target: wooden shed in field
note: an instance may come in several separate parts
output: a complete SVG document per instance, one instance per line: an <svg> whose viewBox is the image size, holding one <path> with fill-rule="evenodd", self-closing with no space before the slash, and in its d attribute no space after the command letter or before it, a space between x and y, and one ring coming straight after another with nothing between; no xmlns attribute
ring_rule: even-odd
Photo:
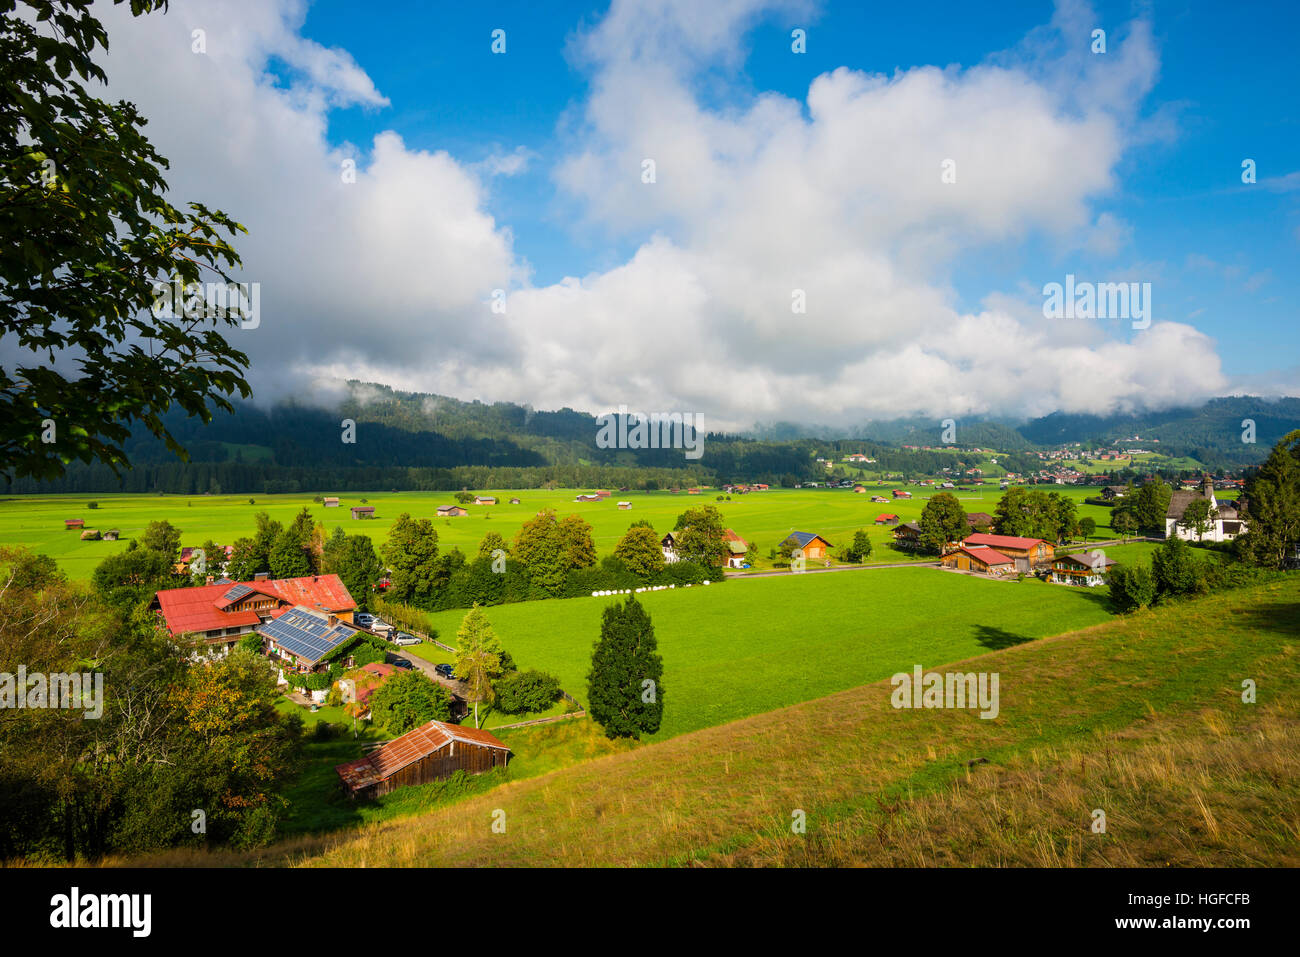
<svg viewBox="0 0 1300 957"><path fill-rule="evenodd" d="M465 727L438 721L432 721L390 741L364 757L335 767L345 790L354 798L372 798L384 795L399 787L422 784L447 778L458 770L475 774L506 766L510 753L508 746L486 730Z"/></svg>

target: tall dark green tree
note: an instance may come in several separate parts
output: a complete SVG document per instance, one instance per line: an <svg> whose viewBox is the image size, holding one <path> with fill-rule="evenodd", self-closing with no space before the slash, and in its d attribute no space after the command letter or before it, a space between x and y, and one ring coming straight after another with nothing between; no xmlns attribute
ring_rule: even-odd
<svg viewBox="0 0 1300 957"><path fill-rule="evenodd" d="M625 603L611 605L604 610L600 637L594 648L591 669L587 678L588 712L609 738L628 737L639 739L641 734L653 734L660 729L664 706L663 667L652 622L642 605L631 595Z"/></svg>
<svg viewBox="0 0 1300 957"><path fill-rule="evenodd" d="M381 553L390 574L389 599L423 607L431 604L439 587L445 583L446 571L444 564L438 561L438 533L429 519L414 519L406 512L399 515L390 529L388 541L382 546Z"/></svg>
<svg viewBox="0 0 1300 957"><path fill-rule="evenodd" d="M1296 558L1296 549L1300 547L1300 430L1295 430L1283 437L1257 472L1247 479L1245 491L1247 530L1241 541L1242 554L1252 564L1273 568L1285 567Z"/></svg>
<svg viewBox="0 0 1300 957"><path fill-rule="evenodd" d="M222 336L222 326L239 326L242 316L223 310L199 316L156 311L159 284L228 280L241 261L227 239L246 230L223 213L193 202L185 212L169 203L163 172L168 165L143 134L144 121L133 104L104 102L85 88L108 81L95 56L109 47L107 32L83 0L8 0L0 5L0 289L0 334L12 347L0 371L0 474L46 478L62 475L72 459L108 464L115 472L130 464L125 449L133 424L142 424L179 456L185 451L164 424L163 413L173 407L209 422L215 409L231 410L230 396L251 394L243 375L249 360ZM165 0L130 0L134 15L166 8Z"/></svg>
<svg viewBox="0 0 1300 957"><path fill-rule="evenodd" d="M1133 494L1131 510L1139 528L1149 531L1163 531L1166 526L1166 517L1172 494L1172 489L1158 477L1144 484Z"/></svg>
<svg viewBox="0 0 1300 957"><path fill-rule="evenodd" d="M269 559L270 570L273 577L277 579L303 577L312 574L311 565L306 552L294 530L290 528L283 531L273 544Z"/></svg>
<svg viewBox="0 0 1300 957"><path fill-rule="evenodd" d="M368 536L343 534L340 528L327 543L322 556L322 571L328 574L337 574L361 610L369 610L372 596L372 586L383 577L383 566Z"/></svg>
<svg viewBox="0 0 1300 957"><path fill-rule="evenodd" d="M1205 576L1201 561L1195 555L1191 546L1181 538L1173 537L1153 552L1151 569L1159 600L1163 601L1171 597L1198 594L1206 590Z"/></svg>

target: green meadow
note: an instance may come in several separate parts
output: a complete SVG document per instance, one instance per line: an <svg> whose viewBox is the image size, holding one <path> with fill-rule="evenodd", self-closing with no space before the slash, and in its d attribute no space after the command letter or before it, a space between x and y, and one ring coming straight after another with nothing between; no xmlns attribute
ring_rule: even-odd
<svg viewBox="0 0 1300 957"><path fill-rule="evenodd" d="M437 506L456 503L450 492L372 492L341 495L341 507L327 508L312 501L313 494L334 495L329 491L273 495L238 496L115 494L11 496L0 498L0 546L22 545L54 557L72 578L88 579L102 558L119 551L152 520L167 519L183 531L183 544L197 546L210 538L223 546L254 532L254 515L261 510L286 524L305 506L329 529L340 526L350 533L366 533L378 545L385 541L393 520L402 512L434 520L443 548L457 547L471 554L487 531L496 531L510 540L521 524L545 507L580 515L591 524L598 552L608 554L635 519L649 519L661 533L671 530L679 513L688 508L710 503L721 509L727 524L751 544L756 570L769 567L768 553L793 530L822 534L832 545L847 544L856 529L867 528L874 546L873 564L913 560L913 556L891 549L892 532L872 522L881 513L897 514L903 522L917 519L934 489L911 487L914 499L872 504L871 494L889 495L894 485L871 486L867 495L839 489L769 490L718 500L719 490L707 490L698 495L665 492L616 492L602 502L574 502L575 495L591 490L475 490L499 497L497 506L468 506L468 517L437 519ZM968 512L993 513L1001 494L994 484L976 490L954 492ZM1052 487L1079 500L1079 516L1092 516L1101 535L1109 534L1110 509L1081 503L1095 488ZM64 530L64 519L83 518L87 528L120 530L119 542L81 541L79 532ZM375 519L353 521L348 508L365 500L376 508ZM619 499L633 503L630 511L617 509ZM507 505L512 496L521 499L520 505Z"/></svg>
<svg viewBox="0 0 1300 957"><path fill-rule="evenodd" d="M664 664L665 716L659 739L765 712L879 680L919 664L929 667L1109 620L1104 590L1046 584L1036 580L996 581L930 568L886 568L786 575L645 593L639 596L653 621ZM486 613L520 668L539 668L557 676L568 693L585 700L586 676L603 609L620 598L589 597L488 607ZM451 643L465 611L455 610L427 615L427 619Z"/></svg>

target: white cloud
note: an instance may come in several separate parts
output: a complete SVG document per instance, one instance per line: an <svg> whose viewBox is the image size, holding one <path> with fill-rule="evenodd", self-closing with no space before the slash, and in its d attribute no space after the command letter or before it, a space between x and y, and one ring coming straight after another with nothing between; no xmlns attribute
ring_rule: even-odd
<svg viewBox="0 0 1300 957"><path fill-rule="evenodd" d="M1092 411L1179 402L1216 392L1225 383L1211 341L1186 325L1161 320L1128 341L1106 323L1044 321L1038 292L990 290L980 313L965 314L954 305L949 272L962 255L1046 235L1064 255L1118 252L1131 238L1127 223L1093 206L1116 189L1116 166L1138 131L1135 116L1159 69L1148 26L1139 21L1110 38L1106 61L1084 57L1060 37L1092 16L1072 2L1021 47L966 69L922 67L882 75L841 68L813 79L804 103L775 93L705 107L693 82L703 68L743 63L746 28L776 11L785 20L810 14L804 5L727 0L717 3L613 4L604 19L574 42L573 60L590 74L590 92L554 177L586 226L632 242L636 253L617 267L538 288L508 229L485 212L492 176L518 174L533 157L525 149L498 148L476 165L441 152L410 150L395 132L362 147L330 148L327 111L343 103L379 107L388 102L348 54L300 38L304 6L196 0L167 14L133 19L118 7L105 15L113 42L112 91L140 103L160 151L172 159L175 194L226 209L251 230L239 243L249 278L263 282L262 327L234 337L255 359L254 385L263 396L321 378L369 378L401 388L557 407L700 411L711 427L780 419L846 422L916 412L939 415ZM190 29L208 27L208 57L190 53ZM495 288L509 289L505 316L490 312L487 301ZM271 57L293 67L283 87L266 72ZM357 183L340 181L345 158L358 161ZM807 293L807 314L790 311L795 289ZM640 181L645 158L656 161L657 183ZM941 164L956 161L956 183L941 182Z"/></svg>

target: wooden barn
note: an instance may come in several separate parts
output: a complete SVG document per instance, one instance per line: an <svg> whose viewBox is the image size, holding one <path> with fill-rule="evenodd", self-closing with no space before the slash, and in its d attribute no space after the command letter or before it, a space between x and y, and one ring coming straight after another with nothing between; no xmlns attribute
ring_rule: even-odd
<svg viewBox="0 0 1300 957"><path fill-rule="evenodd" d="M986 545L960 546L942 557L941 563L945 567L994 576L1010 575L1016 573L1016 564L1013 559Z"/></svg>
<svg viewBox="0 0 1300 957"><path fill-rule="evenodd" d="M375 516L375 506L353 506L350 511L353 519L373 519Z"/></svg>
<svg viewBox="0 0 1300 957"><path fill-rule="evenodd" d="M437 511L437 517L461 517L469 515L468 509L458 505L438 506Z"/></svg>
<svg viewBox="0 0 1300 957"><path fill-rule="evenodd" d="M486 730L464 727L434 720L383 745L364 757L335 767L346 791L354 798L372 798L384 795L399 787L427 783L448 778L458 769L474 775L507 765L510 753L508 746Z"/></svg>
<svg viewBox="0 0 1300 957"><path fill-rule="evenodd" d="M808 560L824 560L827 556L827 550L832 546L823 538L815 533L799 532L793 532L783 542L792 543L795 549L801 552L802 557Z"/></svg>
<svg viewBox="0 0 1300 957"><path fill-rule="evenodd" d="M65 519L65 530L80 529L84 527L84 519Z"/></svg>

